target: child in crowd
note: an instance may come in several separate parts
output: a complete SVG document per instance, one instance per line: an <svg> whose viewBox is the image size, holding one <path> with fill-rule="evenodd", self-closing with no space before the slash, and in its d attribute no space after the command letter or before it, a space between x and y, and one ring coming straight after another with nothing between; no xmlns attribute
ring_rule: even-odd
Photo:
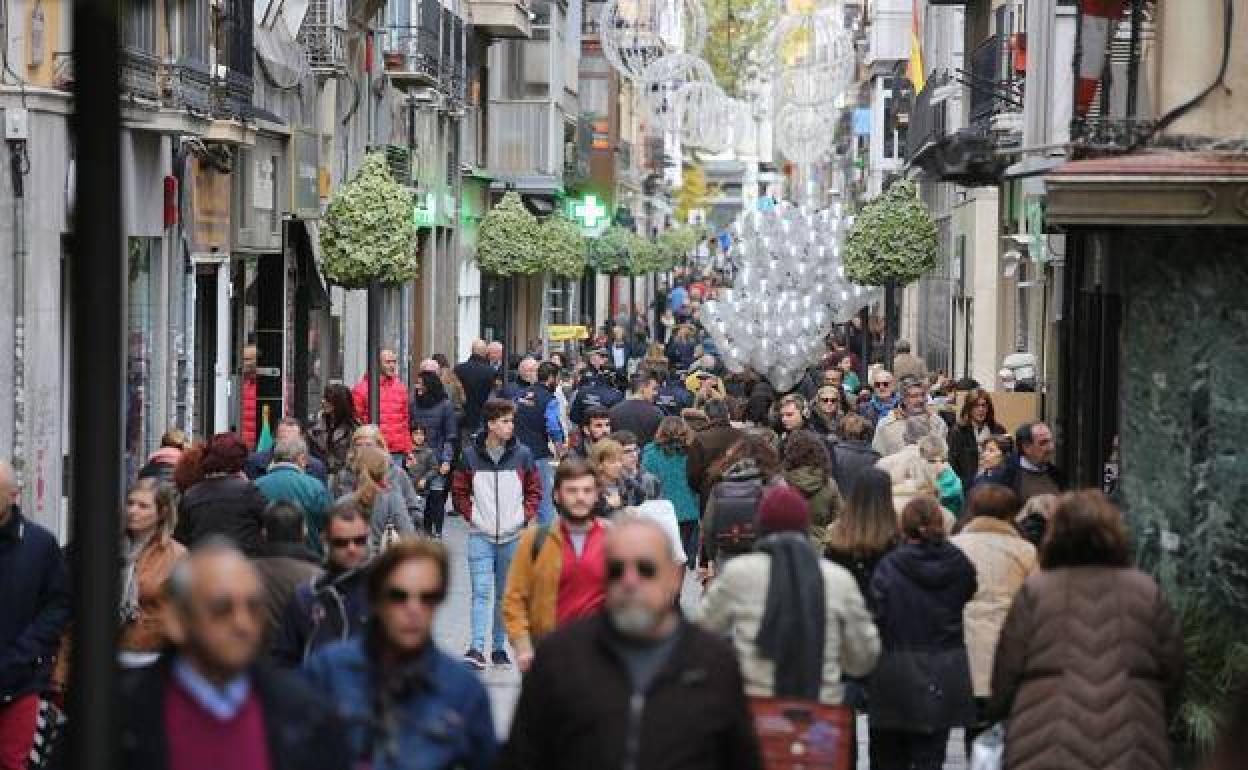
<svg viewBox="0 0 1248 770"><path fill-rule="evenodd" d="M406 463L406 470L416 492L426 502L431 489L444 489L445 479L439 472L439 460L438 453L427 445L425 428L419 424L411 428L413 446Z"/></svg>

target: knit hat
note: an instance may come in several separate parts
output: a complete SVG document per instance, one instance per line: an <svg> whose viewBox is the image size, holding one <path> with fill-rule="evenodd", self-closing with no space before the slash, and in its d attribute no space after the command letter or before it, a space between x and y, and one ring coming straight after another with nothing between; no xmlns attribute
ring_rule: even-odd
<svg viewBox="0 0 1248 770"><path fill-rule="evenodd" d="M440 371L440 367L437 361L431 358L425 359L420 363L419 370L422 373L429 372L427 373L438 374Z"/></svg>
<svg viewBox="0 0 1248 770"><path fill-rule="evenodd" d="M791 531L796 532L806 532L810 526L809 504L800 492L791 486L780 484L767 489L761 498L758 509L758 528L761 535L777 532Z"/></svg>

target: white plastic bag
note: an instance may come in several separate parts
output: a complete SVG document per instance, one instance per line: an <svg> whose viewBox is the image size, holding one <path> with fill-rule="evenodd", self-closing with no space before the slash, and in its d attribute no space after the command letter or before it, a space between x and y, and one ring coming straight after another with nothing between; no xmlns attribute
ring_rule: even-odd
<svg viewBox="0 0 1248 770"><path fill-rule="evenodd" d="M972 745L969 770L1004 770L1005 728L1003 723L997 723L986 731L977 736Z"/></svg>

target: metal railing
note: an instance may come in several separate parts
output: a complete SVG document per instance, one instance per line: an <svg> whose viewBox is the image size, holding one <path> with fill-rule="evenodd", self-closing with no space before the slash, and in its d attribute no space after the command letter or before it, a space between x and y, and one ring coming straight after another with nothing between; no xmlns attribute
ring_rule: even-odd
<svg viewBox="0 0 1248 770"><path fill-rule="evenodd" d="M994 115L1007 110L1020 111L1022 107L1022 79L1014 76L1006 64L1006 39L1000 35L993 35L978 45L970 55L970 71L960 70L959 74L970 89L968 121L971 125L984 126Z"/></svg>
<svg viewBox="0 0 1248 770"><path fill-rule="evenodd" d="M126 48L121 51L119 71L120 93L131 98L153 102L159 101L161 94L159 77L160 63L155 54L137 49Z"/></svg>
<svg viewBox="0 0 1248 770"><path fill-rule="evenodd" d="M438 30L419 26L392 26L386 28L384 40L387 69L426 75L430 81L443 81L443 65Z"/></svg>

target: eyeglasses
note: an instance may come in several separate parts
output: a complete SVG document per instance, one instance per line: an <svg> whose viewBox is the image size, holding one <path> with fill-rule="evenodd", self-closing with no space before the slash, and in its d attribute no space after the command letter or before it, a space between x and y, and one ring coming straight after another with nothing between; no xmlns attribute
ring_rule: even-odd
<svg viewBox="0 0 1248 770"><path fill-rule="evenodd" d="M635 570L638 576L644 580L653 580L657 575L658 567L654 561L647 559L640 559L633 562L627 562L620 560L610 560L607 564L607 577L609 582L617 582L623 578L627 569L631 565Z"/></svg>
<svg viewBox="0 0 1248 770"><path fill-rule="evenodd" d="M818 400L823 403L837 403L838 399L834 397L822 397Z"/></svg>
<svg viewBox="0 0 1248 770"><path fill-rule="evenodd" d="M893 381L879 381L874 384L877 389L882 389L890 387L893 385Z"/></svg>
<svg viewBox="0 0 1248 770"><path fill-rule="evenodd" d="M413 594L403 589L395 587L387 587L384 596L387 603L393 605L406 605L415 597L423 606L432 608L442 603L446 597L445 591L439 590L430 591Z"/></svg>
<svg viewBox="0 0 1248 770"><path fill-rule="evenodd" d="M351 538L336 537L330 539L330 543L333 548L343 549L353 545L360 547L366 546L368 542L368 536L360 536Z"/></svg>

